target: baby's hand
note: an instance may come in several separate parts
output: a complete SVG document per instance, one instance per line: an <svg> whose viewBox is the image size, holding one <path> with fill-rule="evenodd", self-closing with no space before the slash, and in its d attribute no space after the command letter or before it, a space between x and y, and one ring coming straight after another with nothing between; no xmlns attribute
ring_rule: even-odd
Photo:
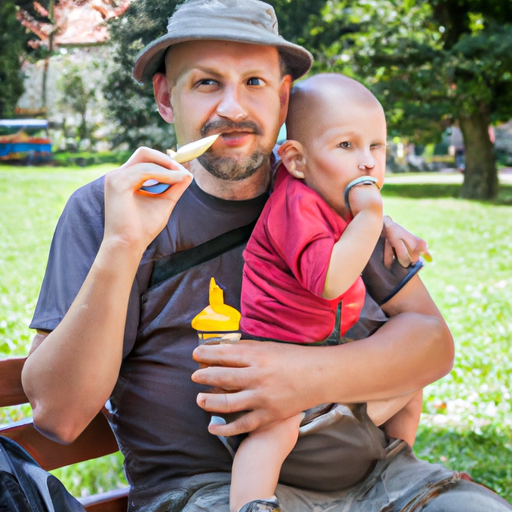
<svg viewBox="0 0 512 512"><path fill-rule="evenodd" d="M361 184L353 187L349 193L349 203L351 212L354 217L363 210L367 210L376 214L382 216L383 212L383 208L382 199L379 188L374 184L370 185L366 184Z"/></svg>

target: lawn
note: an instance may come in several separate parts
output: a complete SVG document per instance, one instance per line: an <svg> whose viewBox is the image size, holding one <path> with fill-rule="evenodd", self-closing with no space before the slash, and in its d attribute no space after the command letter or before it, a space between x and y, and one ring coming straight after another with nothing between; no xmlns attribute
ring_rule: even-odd
<svg viewBox="0 0 512 512"><path fill-rule="evenodd" d="M392 218L428 241L434 260L422 270L421 276L451 328L456 343L456 359L452 373L426 388L424 409L415 450L419 457L434 462L440 462L454 469L468 471L474 478L499 492L512 502L512 420L510 394L512 379L512 254L512 187L504 185L498 201L493 203L473 202L457 199L459 185L393 183L393 176L384 188L385 210Z"/></svg>
<svg viewBox="0 0 512 512"><path fill-rule="evenodd" d="M457 198L460 185L452 183L448 176L442 183L422 183L421 175L414 175L414 183L391 176L384 190L386 213L410 230L428 240L434 260L422 270L421 276L450 325L456 344L456 360L452 373L426 389L424 409L415 450L419 456L433 462L440 462L454 469L468 471L474 478L499 492L512 502L512 448L510 391L512 387L511 349L512 333L512 185L503 186L498 202L489 203L464 201ZM52 234L63 206L73 190L108 171L109 166L82 169L14 168L0 167L0 354L25 354L32 334L27 327L33 311L44 271ZM93 466L89 463L81 464L78 469L64 469L57 473L71 491L78 495L107 488L119 481L120 457L109 457ZM27 410L14 408L10 412L11 419L25 414Z"/></svg>

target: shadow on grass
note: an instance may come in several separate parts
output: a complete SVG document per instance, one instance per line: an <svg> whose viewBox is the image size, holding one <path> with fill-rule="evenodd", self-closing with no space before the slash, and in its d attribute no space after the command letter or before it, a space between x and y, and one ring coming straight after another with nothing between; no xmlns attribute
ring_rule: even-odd
<svg viewBox="0 0 512 512"><path fill-rule="evenodd" d="M446 428L436 427L428 427L423 425L419 428L414 450L418 458L434 463L438 463L456 471L464 471L470 474L475 481L484 485L495 491L507 501L512 502L512 435L500 431L494 426L484 427L480 432L468 431L460 432Z"/></svg>
<svg viewBox="0 0 512 512"><path fill-rule="evenodd" d="M388 181L383 189L383 196L394 197L425 199L452 198L460 198L461 184L446 184L418 183L412 184L389 183ZM505 205L512 205L512 185L505 185L501 184L498 196L495 200L489 201L478 201L486 204Z"/></svg>
<svg viewBox="0 0 512 512"><path fill-rule="evenodd" d="M412 184L388 183L383 187L383 196L403 197L410 198L459 198L461 186L458 184L426 184L416 183Z"/></svg>

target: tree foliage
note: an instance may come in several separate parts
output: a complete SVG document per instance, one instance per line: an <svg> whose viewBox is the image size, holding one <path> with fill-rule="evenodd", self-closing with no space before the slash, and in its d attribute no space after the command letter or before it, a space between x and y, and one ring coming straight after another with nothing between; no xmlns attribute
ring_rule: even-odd
<svg viewBox="0 0 512 512"><path fill-rule="evenodd" d="M146 45L166 32L167 20L178 4L177 0L164 0L157 2L150 0L140 0L132 3L125 14L110 24L111 39L113 47L113 64L103 93L109 105L109 116L118 127L113 139L115 146L124 143L131 149L144 145L161 149L171 148L175 143L175 138L171 127L161 119L156 107L151 84L139 85L132 77L133 66L137 55Z"/></svg>
<svg viewBox="0 0 512 512"><path fill-rule="evenodd" d="M370 0L363 2L345 0L332 3L324 12L324 24L334 17L352 21L357 27L357 31L332 42L325 55L329 58L324 69L328 67L354 74L368 84L380 98L388 114L390 128L420 143L439 134L449 123L458 122L462 130L466 148L466 169L462 196L470 198L489 199L495 197L498 185L493 146L487 130L491 122L507 120L512 116L512 54L509 47L512 42L512 3L508 0L424 0L420 1Z"/></svg>
<svg viewBox="0 0 512 512"><path fill-rule="evenodd" d="M95 87L84 79L81 72L83 70L76 64L72 64L67 67L66 71L60 78L58 82L58 87L61 93L60 104L61 108L75 114L79 115L81 120L77 130L78 141L90 138L90 130L88 124L87 117L90 103L95 100L96 91Z"/></svg>
<svg viewBox="0 0 512 512"><path fill-rule="evenodd" d="M32 19L38 22L44 22L49 21L44 13L51 0L40 0L36 2L32 0L1 0L0 5L0 117L10 117L14 116L16 104L24 91L24 75L22 71L22 65L27 60L39 60L47 54L46 50L36 43L41 41L34 33L24 27L19 20L19 11L24 11Z"/></svg>
<svg viewBox="0 0 512 512"><path fill-rule="evenodd" d="M7 0L0 3L0 118L9 117L13 117L16 104L19 98L23 93L24 89L23 84L23 74L21 70L21 66L24 54L27 37L24 29L19 23L16 16L17 9L14 1Z"/></svg>
<svg viewBox="0 0 512 512"><path fill-rule="evenodd" d="M22 39L24 52L24 56L31 61L35 62L48 57L49 51L47 45L43 44L40 37L29 27L24 26L25 21L28 20L36 26L50 23L50 21L48 9L52 10L52 6L57 0L7 0L8 3L13 3L16 7L18 23L23 33Z"/></svg>

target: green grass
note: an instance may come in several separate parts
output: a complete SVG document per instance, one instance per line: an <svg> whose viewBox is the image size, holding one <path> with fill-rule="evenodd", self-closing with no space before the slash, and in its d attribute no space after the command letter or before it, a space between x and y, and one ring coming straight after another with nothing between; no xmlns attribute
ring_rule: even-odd
<svg viewBox="0 0 512 512"><path fill-rule="evenodd" d="M512 187L503 186L498 199L492 203L463 201L457 198L460 185L449 184L394 184L391 178L383 190L386 213L410 230L426 239L435 260L421 271L421 277L446 319L454 336L456 347L456 359L452 373L425 389L424 411L415 449L418 456L432 462L439 462L453 469L467 471L477 480L501 493L503 497L512 502L512 420L510 394L512 387L512 258Z"/></svg>
<svg viewBox="0 0 512 512"><path fill-rule="evenodd" d="M479 481L501 493L512 502L512 420L510 394L512 387L512 275L512 186L503 186L498 199L492 203L463 201L457 198L460 185L448 183L394 183L391 177L383 190L386 212L408 229L428 240L434 260L422 270L421 276L450 325L456 344L456 360L452 373L425 389L424 412L415 449L419 457L470 473ZM81 169L0 167L0 354L25 354L32 334L28 328L43 275L52 234L62 208L73 190L107 171L110 166ZM112 487L120 481L120 457L107 457L96 463L83 463L76 469L63 468L56 474L74 494L81 495ZM26 413L26 409L13 408L9 413L10 418L17 418Z"/></svg>
<svg viewBox="0 0 512 512"><path fill-rule="evenodd" d="M475 481L482 483L510 501L512 497L510 486L512 479L512 437L510 433L501 432L494 426L485 427L476 431L465 429L458 429L443 427L430 427L424 419L420 427L415 447L416 453L420 458L449 467L454 470L468 472Z"/></svg>
<svg viewBox="0 0 512 512"><path fill-rule="evenodd" d="M27 327L34 309L45 268L52 235L61 212L67 200L73 191L84 184L107 172L108 166L96 167L83 170L78 168L66 170L42 167L27 168L0 166L0 346L0 353L23 354L32 334Z"/></svg>
<svg viewBox="0 0 512 512"><path fill-rule="evenodd" d="M28 328L44 273L52 236L60 214L67 200L74 190L100 176L112 168L109 164L85 169L79 167L66 169L50 167L28 168L0 166L0 355L26 355L33 332ZM59 469L53 472L75 496L84 496L127 485L122 472L122 458L119 453L90 462L85 462L72 467ZM0 423L20 420L31 412L27 406L9 408L0 412Z"/></svg>

